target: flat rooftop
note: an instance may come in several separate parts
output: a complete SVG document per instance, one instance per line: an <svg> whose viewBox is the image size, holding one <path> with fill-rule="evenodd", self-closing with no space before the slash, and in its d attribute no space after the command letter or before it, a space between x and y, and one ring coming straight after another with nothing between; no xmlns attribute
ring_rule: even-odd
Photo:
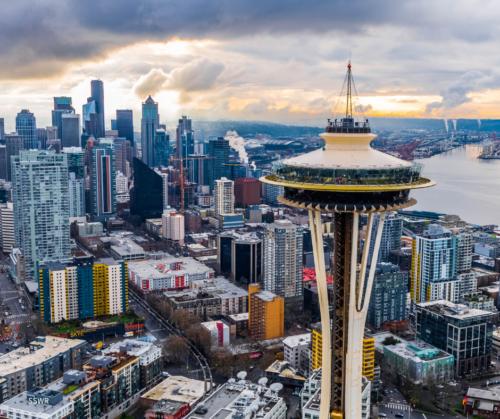
<svg viewBox="0 0 500 419"><path fill-rule="evenodd" d="M186 403L192 405L199 401L205 394L205 384L203 381L191 379L183 376L170 376L154 387L143 395L142 398L156 401L167 400Z"/></svg>
<svg viewBox="0 0 500 419"><path fill-rule="evenodd" d="M128 269L143 278L156 279L166 278L166 276L175 275L177 276L185 274L192 275L210 273L214 270L199 262L195 259L190 257L176 257L169 255L160 259L139 261L132 261L128 263ZM172 265L178 264L177 269L172 269Z"/></svg>
<svg viewBox="0 0 500 419"><path fill-rule="evenodd" d="M449 301L445 300L437 300L428 302L418 303L417 306L422 307L441 315L461 320L482 316L492 316L493 313L488 311L478 309L470 308L464 305L459 304L455 304Z"/></svg>
<svg viewBox="0 0 500 419"><path fill-rule="evenodd" d="M9 375L13 373L44 362L62 353L86 343L86 341L77 339L68 339L52 336L46 336L41 339L30 342L30 347L36 347L39 349L32 350L28 347L19 348L15 350L0 356L0 377Z"/></svg>
<svg viewBox="0 0 500 419"><path fill-rule="evenodd" d="M309 344L311 341L311 333L307 333L298 335L290 336L289 336L282 341L285 346L294 347L301 345Z"/></svg>
<svg viewBox="0 0 500 419"><path fill-rule="evenodd" d="M101 352L104 354L110 354L125 351L128 355L140 357L145 354L152 350L156 349L161 350L160 348L155 345L151 342L146 341L137 339L126 339L113 343Z"/></svg>

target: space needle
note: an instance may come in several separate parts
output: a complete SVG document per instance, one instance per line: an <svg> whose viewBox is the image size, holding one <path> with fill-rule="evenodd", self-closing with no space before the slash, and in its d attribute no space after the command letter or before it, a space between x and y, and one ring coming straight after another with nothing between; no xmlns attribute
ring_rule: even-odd
<svg viewBox="0 0 500 419"><path fill-rule="evenodd" d="M308 211L312 240L321 318L322 340L322 359L320 419L360 419L362 404L362 353L365 322L375 273L386 212L405 208L413 205L417 202L409 196L411 190L433 186L434 182L421 176L420 166L373 149L370 145L376 136L372 133L367 119L358 120L354 118L352 93L355 87L349 62L344 83L346 98L346 112L340 119L329 119L325 132L320 135L325 146L312 152L279 162L273 173L261 178L261 182L284 187L284 194L279 199L283 204ZM321 214L333 214L334 234L334 245L332 270L334 281L333 290L328 292L323 243L324 227ZM361 216L366 217L366 230L364 240L360 240Z"/></svg>

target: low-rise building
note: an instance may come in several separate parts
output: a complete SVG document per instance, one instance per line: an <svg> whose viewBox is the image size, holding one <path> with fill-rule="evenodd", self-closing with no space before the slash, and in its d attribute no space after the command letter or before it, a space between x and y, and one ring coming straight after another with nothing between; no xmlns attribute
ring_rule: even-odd
<svg viewBox="0 0 500 419"><path fill-rule="evenodd" d="M0 356L0 385L2 389L0 396L5 400L25 391L33 390L37 387L42 387L61 377L65 370L81 368L82 349L88 344L84 340L68 339L51 336L37 337L28 347L19 348Z"/></svg>
<svg viewBox="0 0 500 419"><path fill-rule="evenodd" d="M437 348L422 341L406 341L398 337L398 343L384 345L383 353L384 355L384 364L399 376L416 384L425 384L445 383L451 381L454 377L454 360L453 356Z"/></svg>
<svg viewBox="0 0 500 419"><path fill-rule="evenodd" d="M289 336L283 340L284 352L284 360L288 362L293 368L305 375L307 375L309 369L311 354L311 333L299 334L301 335Z"/></svg>
<svg viewBox="0 0 500 419"><path fill-rule="evenodd" d="M130 280L138 287L145 292L188 288L192 282L205 279L209 279L214 277L214 271L210 268L194 259L189 257L176 257L168 255L160 259L129 262L128 267Z"/></svg>
<svg viewBox="0 0 500 419"><path fill-rule="evenodd" d="M497 419L500 415L500 388L482 389L470 387L467 392L463 400L464 412L467 416L479 417L489 419Z"/></svg>
<svg viewBox="0 0 500 419"><path fill-rule="evenodd" d="M107 355L118 353L123 353L131 356L135 356L139 358L140 372L140 380L141 388L144 388L154 383L161 373L162 367L162 349L153 343L145 340L135 339L125 339L125 340L114 343L104 350L102 352Z"/></svg>
<svg viewBox="0 0 500 419"><path fill-rule="evenodd" d="M301 403L302 419L306 419L319 418L321 387L321 369L318 369L310 376L304 385L301 394ZM371 383L367 378L363 376L362 381L362 393L361 398L362 402L361 415L362 419L370 419L371 397Z"/></svg>
<svg viewBox="0 0 500 419"><path fill-rule="evenodd" d="M132 234L128 234L123 232L121 233L116 233L109 237L102 237L100 240L104 243L109 244L111 254L115 259L128 261L133 260L137 260L146 259L146 254L145 250L132 239Z"/></svg>
<svg viewBox="0 0 500 419"><path fill-rule="evenodd" d="M192 406L199 402L207 391L205 382L181 376L170 376L142 395L141 399L146 405L151 407L158 402L165 401L170 401L185 404Z"/></svg>
<svg viewBox="0 0 500 419"><path fill-rule="evenodd" d="M220 348L229 345L230 341L230 327L224 322L220 320L210 321L201 323L202 327L209 332L211 339L211 343L213 348Z"/></svg>
<svg viewBox="0 0 500 419"><path fill-rule="evenodd" d="M163 292L166 298L174 310L184 309L203 319L213 316L220 315L227 315L248 312L248 292L226 279L221 277L204 280L191 282L191 288L182 291L174 290Z"/></svg>
<svg viewBox="0 0 500 419"><path fill-rule="evenodd" d="M237 383L235 379L230 379L229 381L218 388L194 408L186 417L189 419L197 419L201 417L210 418L235 417L247 418L252 417L256 417L260 419L286 419L287 407L283 398L278 395L282 385L266 387L263 385L256 385L241 378Z"/></svg>

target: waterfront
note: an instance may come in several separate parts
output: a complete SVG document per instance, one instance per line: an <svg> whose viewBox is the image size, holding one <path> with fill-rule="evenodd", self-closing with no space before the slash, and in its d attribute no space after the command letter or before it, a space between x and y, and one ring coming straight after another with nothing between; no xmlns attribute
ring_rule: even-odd
<svg viewBox="0 0 500 419"><path fill-rule="evenodd" d="M481 151L481 145L467 145L436 156L418 161L424 165L423 174L438 183L435 187L413 192L418 202L412 209L419 210L426 210L450 214L456 214L466 221L475 224L500 224L500 160L483 160L477 158Z"/></svg>

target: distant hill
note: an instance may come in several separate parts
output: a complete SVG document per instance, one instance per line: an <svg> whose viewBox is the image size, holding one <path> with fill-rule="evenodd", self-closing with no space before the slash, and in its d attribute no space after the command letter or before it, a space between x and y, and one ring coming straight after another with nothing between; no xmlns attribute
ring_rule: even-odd
<svg viewBox="0 0 500 419"><path fill-rule="evenodd" d="M240 135L244 137L252 137L260 134L275 137L291 137L314 136L324 131L324 127L288 125L268 122L250 121L223 121L193 121L193 125L198 132L202 133L204 137L224 135L229 130L235 130ZM375 130L392 130L396 131L410 129L441 130L445 128L445 124L444 119L418 118L370 118L371 127ZM500 119L481 119L480 130L489 132L496 131L500 132ZM477 130L479 126L477 119L457 119L457 130ZM453 127L452 120L448 120L448 129L452 131Z"/></svg>

